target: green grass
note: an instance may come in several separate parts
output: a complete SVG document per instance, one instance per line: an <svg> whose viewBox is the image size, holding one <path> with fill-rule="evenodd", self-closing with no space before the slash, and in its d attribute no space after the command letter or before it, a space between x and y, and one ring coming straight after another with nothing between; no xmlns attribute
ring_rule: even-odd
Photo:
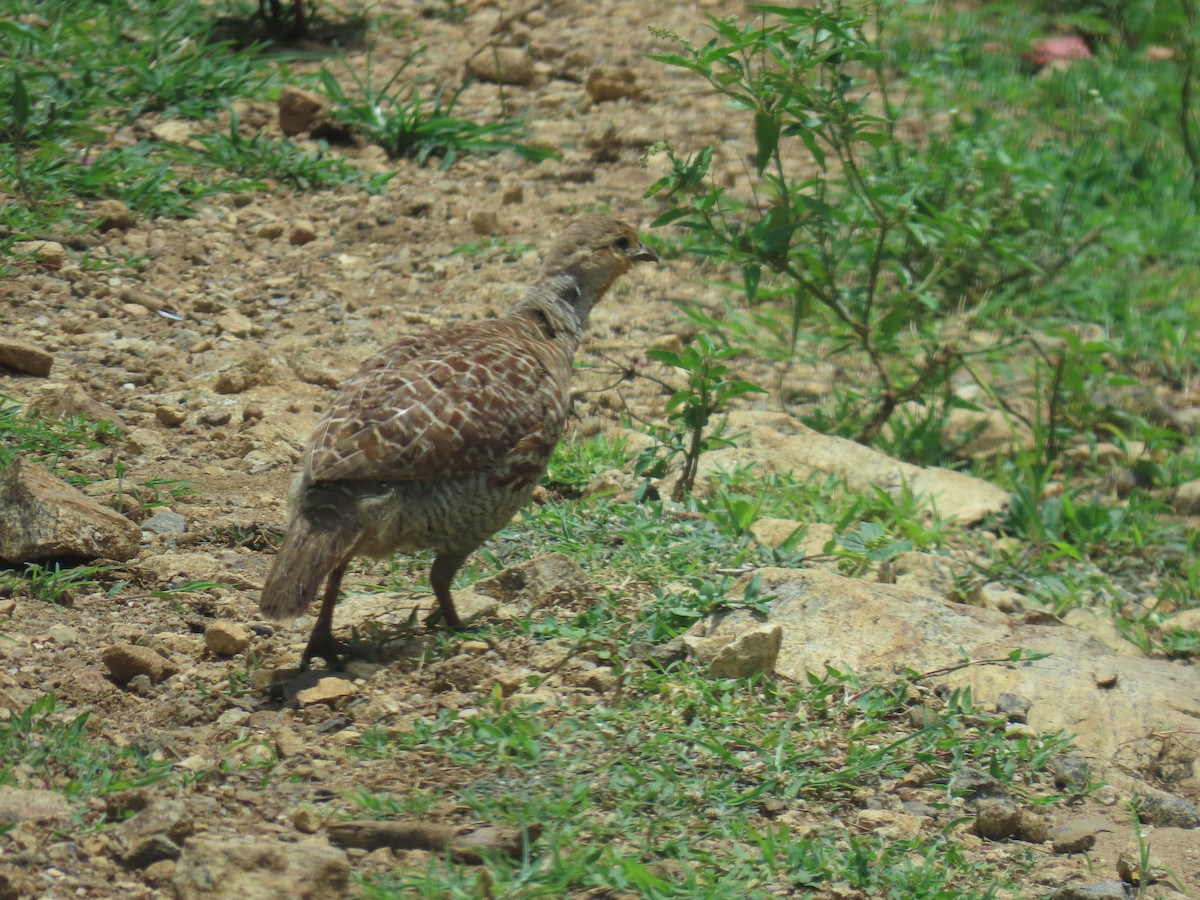
<svg viewBox="0 0 1200 900"><path fill-rule="evenodd" d="M909 726L911 682L864 686L850 674L831 671L803 686L764 680L719 683L685 666L632 677L622 698L565 711L495 702L469 719L444 710L434 719L419 719L389 742L370 741L369 753L403 763L409 753L437 754L465 775L456 797L477 819L522 828L538 822L546 831L517 864L493 858L482 871L434 860L421 869L365 882L370 896L469 896L485 882L509 896L564 896L569 890L628 890L647 897L761 897L841 881L872 894L912 897L991 896L1007 883L1005 873L963 859L948 829L912 842L849 834L836 821L857 811L853 792L871 792L922 764L950 802L949 779L963 764L982 768L1021 795L1045 786L1043 769L1062 741L1006 737L1004 721L972 707L968 697L952 697L924 729ZM356 795L348 798L358 815L414 814L430 799L414 795ZM916 861L923 857L941 860L932 870Z"/></svg>
<svg viewBox="0 0 1200 900"><path fill-rule="evenodd" d="M170 766L153 760L145 753L133 748L119 749L93 737L88 730L89 714L61 707L53 695L46 694L24 709L13 710L0 726L0 784L42 788L57 791L76 801L153 783L167 776Z"/></svg>

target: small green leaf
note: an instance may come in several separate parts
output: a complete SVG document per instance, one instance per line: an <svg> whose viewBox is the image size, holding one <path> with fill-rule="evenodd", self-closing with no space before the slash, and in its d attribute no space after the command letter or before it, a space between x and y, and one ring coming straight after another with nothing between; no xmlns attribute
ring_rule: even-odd
<svg viewBox="0 0 1200 900"><path fill-rule="evenodd" d="M760 110L755 113L754 124L756 147L755 163L758 175L762 175L777 149L781 128L781 123L775 115Z"/></svg>

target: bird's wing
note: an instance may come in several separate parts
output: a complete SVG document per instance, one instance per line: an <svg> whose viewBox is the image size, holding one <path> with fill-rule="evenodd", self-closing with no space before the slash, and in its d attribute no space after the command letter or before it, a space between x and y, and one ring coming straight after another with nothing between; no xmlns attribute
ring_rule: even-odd
<svg viewBox="0 0 1200 900"><path fill-rule="evenodd" d="M405 481L434 480L493 469L511 453L539 452L547 442L552 448L561 427L563 401L558 388L527 338L519 333L492 322L403 339L371 357L344 386L310 438L305 461L306 473L311 481L358 480Z"/></svg>

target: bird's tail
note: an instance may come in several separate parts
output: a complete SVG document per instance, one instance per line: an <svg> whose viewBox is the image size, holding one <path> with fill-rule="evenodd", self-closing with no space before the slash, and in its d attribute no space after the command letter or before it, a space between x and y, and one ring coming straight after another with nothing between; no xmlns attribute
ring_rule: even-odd
<svg viewBox="0 0 1200 900"><path fill-rule="evenodd" d="M277 620L298 615L305 611L314 599L324 577L343 562L351 551L356 536L345 529L323 527L302 514L295 518L276 557L261 594L260 610L266 615Z"/></svg>

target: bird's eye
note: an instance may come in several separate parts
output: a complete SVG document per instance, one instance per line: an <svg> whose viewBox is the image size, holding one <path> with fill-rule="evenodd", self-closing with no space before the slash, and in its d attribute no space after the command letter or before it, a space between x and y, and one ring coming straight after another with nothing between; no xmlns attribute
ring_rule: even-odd
<svg viewBox="0 0 1200 900"><path fill-rule="evenodd" d="M622 235L614 241L612 246L619 251L624 252L629 250L631 246L631 241L629 237L625 235Z"/></svg>

